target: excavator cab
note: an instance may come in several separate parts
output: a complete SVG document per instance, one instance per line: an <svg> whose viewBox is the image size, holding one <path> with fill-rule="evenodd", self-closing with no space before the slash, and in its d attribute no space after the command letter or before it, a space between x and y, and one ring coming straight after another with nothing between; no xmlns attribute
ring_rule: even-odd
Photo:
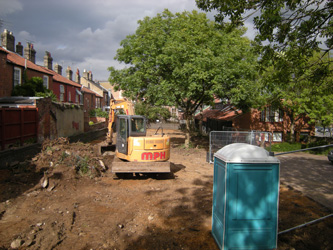
<svg viewBox="0 0 333 250"><path fill-rule="evenodd" d="M117 118L117 138L116 147L119 153L126 155L128 155L128 137L145 137L146 135L146 121L145 117L136 115L118 115Z"/></svg>

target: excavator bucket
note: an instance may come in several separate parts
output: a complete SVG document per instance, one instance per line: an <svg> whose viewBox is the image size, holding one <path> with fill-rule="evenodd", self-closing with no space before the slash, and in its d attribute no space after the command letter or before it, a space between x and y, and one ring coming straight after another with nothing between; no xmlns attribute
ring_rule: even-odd
<svg viewBox="0 0 333 250"><path fill-rule="evenodd" d="M110 152L115 153L116 149L116 145L113 145L105 143L101 143L97 145L98 149L98 151L99 155L103 155L106 152Z"/></svg>

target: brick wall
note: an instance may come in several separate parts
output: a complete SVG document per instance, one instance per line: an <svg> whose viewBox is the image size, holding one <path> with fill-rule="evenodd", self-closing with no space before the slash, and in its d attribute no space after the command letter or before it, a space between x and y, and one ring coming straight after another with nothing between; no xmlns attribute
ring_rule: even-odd
<svg viewBox="0 0 333 250"><path fill-rule="evenodd" d="M11 96L13 84L13 74L14 65L10 64L7 63L7 54L5 53L6 52L0 51L0 97L6 97Z"/></svg>
<svg viewBox="0 0 333 250"><path fill-rule="evenodd" d="M42 142L46 139L54 139L58 137L57 124L56 109L54 105L52 105L52 103L51 98L45 98L37 100L36 106L37 105L39 117L38 142Z"/></svg>

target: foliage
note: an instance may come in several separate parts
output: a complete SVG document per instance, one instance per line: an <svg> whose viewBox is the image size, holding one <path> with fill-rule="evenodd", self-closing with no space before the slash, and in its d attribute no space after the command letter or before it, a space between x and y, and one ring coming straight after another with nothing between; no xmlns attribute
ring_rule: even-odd
<svg viewBox="0 0 333 250"><path fill-rule="evenodd" d="M45 87L43 86L43 82L42 78L38 77L32 77L32 78L24 83L25 84L15 86L12 93L13 96L35 96L36 92L45 92Z"/></svg>
<svg viewBox="0 0 333 250"><path fill-rule="evenodd" d="M12 92L12 96L16 96L37 97L50 97L53 101L57 101L57 97L56 96L53 92L52 90L47 89L44 87L42 78L38 77L33 77L29 80L26 80L24 84L15 86ZM24 78L26 78L26 73L24 73Z"/></svg>
<svg viewBox="0 0 333 250"><path fill-rule="evenodd" d="M97 109L90 110L89 112L89 116L92 117L101 117L108 118L108 114L109 115L107 111L103 111L101 108L97 108Z"/></svg>
<svg viewBox="0 0 333 250"><path fill-rule="evenodd" d="M271 147L271 151L274 152L286 152L298 150L302 149L302 145L301 143L297 143L281 142L283 143L273 144Z"/></svg>
<svg viewBox="0 0 333 250"><path fill-rule="evenodd" d="M79 157L77 157L76 166L76 171L82 176L86 175L90 175L91 174L91 170L89 164L89 160L90 160L88 156L83 157L85 158Z"/></svg>
<svg viewBox="0 0 333 250"><path fill-rule="evenodd" d="M118 89L122 89L127 97L134 99L142 99L154 106L168 105L175 106L184 110L184 115L188 125L195 111L200 105L212 103L214 96L229 101L240 108L245 109L249 107L256 96L254 82L256 75L255 67L257 58L247 38L243 37L246 29L236 29L229 33L217 28L216 23L209 20L204 13L192 12L186 12L173 14L166 10L154 18L147 17L139 21L139 26L135 34L129 35L121 43L122 48L117 51L116 59L127 64L127 68L117 70L113 67L109 67L110 75L109 81ZM189 142L189 133L186 140Z"/></svg>
<svg viewBox="0 0 333 250"><path fill-rule="evenodd" d="M36 92L35 95L37 97L42 97L46 98L50 97L52 101L56 102L57 101L57 97L52 90L45 89L44 92Z"/></svg>
<svg viewBox="0 0 333 250"><path fill-rule="evenodd" d="M260 79L261 91L261 105L269 103L273 106L282 108L287 113L291 120L291 126L293 127L296 121L307 116L310 120L309 122L314 124L319 122L321 126L326 127L333 123L333 92L332 83L333 79L330 73L332 66L324 68L318 65L307 68L307 63L314 63L319 60L326 61L330 59L323 57L321 53L316 53L310 58L304 57L298 57L296 66L293 61L288 61L288 58L295 52L291 49L284 53L279 54L278 58L262 75ZM291 142L294 138L292 130Z"/></svg>
<svg viewBox="0 0 333 250"><path fill-rule="evenodd" d="M216 21L230 28L236 27L243 24L250 16L254 16L253 22L255 28L258 32L255 39L258 44L262 46L262 57L263 61L274 59L276 56L275 52L284 51L293 46L295 50L295 54L300 55L312 56L313 51L319 51L320 46L324 50L324 54L328 53L333 47L333 22L332 18L333 12L333 2L328 0L306 0L302 1L278 0L274 1L260 0L249 1L245 0L236 0L232 1L224 0L196 0L198 7L206 11L217 10ZM318 61L317 63L325 67L325 63ZM231 24L225 22L225 18L231 21ZM297 59L290 57L289 60Z"/></svg>
<svg viewBox="0 0 333 250"><path fill-rule="evenodd" d="M149 122L154 122L157 120L165 120L165 121L171 117L171 115L168 109L164 107L153 106L147 103L143 102L139 103L136 103L135 106L135 113L138 115L142 115L146 117Z"/></svg>

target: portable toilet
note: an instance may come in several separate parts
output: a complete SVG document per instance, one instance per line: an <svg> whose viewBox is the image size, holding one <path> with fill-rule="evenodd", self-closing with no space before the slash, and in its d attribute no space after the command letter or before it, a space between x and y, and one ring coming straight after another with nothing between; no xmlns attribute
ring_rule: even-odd
<svg viewBox="0 0 333 250"><path fill-rule="evenodd" d="M269 152L262 148L253 145L242 143L236 143L225 146L214 154L214 170L213 193L212 222L212 234L220 249L226 250L233 249L274 249L277 247L278 213L279 181L279 169L280 163L278 159L269 155Z"/></svg>

